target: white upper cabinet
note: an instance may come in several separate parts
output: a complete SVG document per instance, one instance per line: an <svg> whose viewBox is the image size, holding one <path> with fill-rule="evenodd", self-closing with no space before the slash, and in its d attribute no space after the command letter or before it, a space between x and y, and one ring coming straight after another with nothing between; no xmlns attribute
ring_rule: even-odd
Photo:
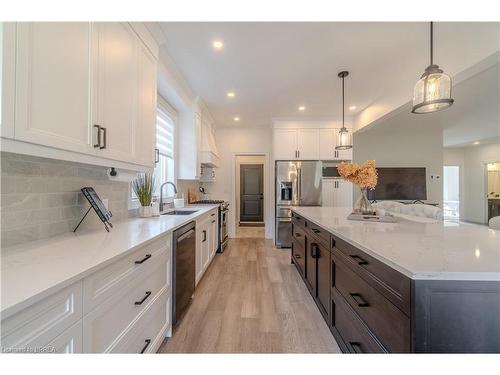
<svg viewBox="0 0 500 375"><path fill-rule="evenodd" d="M2 138L14 138L14 130L15 86L15 68L16 57L14 52L16 40L15 38L16 28L16 23L0 23L0 133Z"/></svg>
<svg viewBox="0 0 500 375"><path fill-rule="evenodd" d="M297 141L298 133L297 129L274 129L274 159L279 160L293 160L298 158L297 150Z"/></svg>
<svg viewBox="0 0 500 375"><path fill-rule="evenodd" d="M155 161L154 151L156 146L156 126L151 126L151 124L156 124L157 92L156 81L157 83L157 63L154 57L145 46L139 43L138 86L137 105L138 103L137 118L135 126L135 134L134 153L136 161L140 164L154 167Z"/></svg>
<svg viewBox="0 0 500 375"><path fill-rule="evenodd" d="M91 23L82 23L37 22L33 23L17 23L17 35L16 50L9 53L16 53L15 139L24 141L74 151L86 153L93 152L90 142L90 93L91 71L90 67L92 28Z"/></svg>
<svg viewBox="0 0 500 375"><path fill-rule="evenodd" d="M109 23L95 23L98 51L94 65L94 86L95 90L93 104L93 125L96 131L100 130L101 145L98 149L100 155L113 159L134 162L134 138L138 97L137 92L138 72L138 58L137 37L129 25L125 23L109 22Z"/></svg>
<svg viewBox="0 0 500 375"><path fill-rule="evenodd" d="M298 147L297 146L298 155L298 159L303 160L318 160L320 155L319 152L319 140L320 142L319 133L319 129L298 129L297 141Z"/></svg>
<svg viewBox="0 0 500 375"><path fill-rule="evenodd" d="M15 109L14 120L8 121L9 110L2 114L2 137L24 142L14 149L33 155L48 154L35 147L43 146L52 148L50 156L73 161L76 157L72 152L87 155L80 160L107 166L113 166L112 160L122 167L142 170L154 167L154 151L155 145L157 61L149 38L147 46L143 41L147 37L144 29L136 30L128 23L85 23L36 22L30 23L4 24L2 28L2 70L11 69L11 56L15 55L15 84L10 87L8 80L2 83L2 106Z"/></svg>
<svg viewBox="0 0 500 375"><path fill-rule="evenodd" d="M338 133L340 129L320 129L320 141L319 145L320 159L323 160L352 160L352 149L346 150L336 150L337 133Z"/></svg>
<svg viewBox="0 0 500 375"><path fill-rule="evenodd" d="M327 160L336 159L335 147L336 143L335 129L320 129L320 133L319 150L321 160Z"/></svg>

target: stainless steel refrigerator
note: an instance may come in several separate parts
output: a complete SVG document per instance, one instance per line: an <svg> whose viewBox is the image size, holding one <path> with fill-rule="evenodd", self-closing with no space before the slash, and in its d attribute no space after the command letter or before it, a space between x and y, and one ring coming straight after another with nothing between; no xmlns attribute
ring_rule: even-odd
<svg viewBox="0 0 500 375"><path fill-rule="evenodd" d="M291 230L291 207L296 206L321 206L322 202L321 192L322 190L322 161L276 161L275 170L276 213L275 238L276 247L291 247L292 235Z"/></svg>

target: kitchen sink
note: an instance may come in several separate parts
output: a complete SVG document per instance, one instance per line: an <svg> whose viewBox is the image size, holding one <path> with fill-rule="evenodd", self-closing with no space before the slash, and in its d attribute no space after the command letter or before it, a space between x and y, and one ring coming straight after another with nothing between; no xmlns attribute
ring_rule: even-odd
<svg viewBox="0 0 500 375"><path fill-rule="evenodd" d="M174 211L170 211L162 213L162 215L190 215L194 213L198 212L198 210L172 210Z"/></svg>

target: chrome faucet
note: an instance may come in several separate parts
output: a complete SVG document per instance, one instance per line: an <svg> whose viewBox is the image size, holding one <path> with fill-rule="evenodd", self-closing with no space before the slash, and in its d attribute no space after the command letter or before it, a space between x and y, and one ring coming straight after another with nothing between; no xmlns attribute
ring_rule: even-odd
<svg viewBox="0 0 500 375"><path fill-rule="evenodd" d="M163 210L163 205L164 207L163 198L163 191L164 186L168 184L172 186L174 190L174 194L177 194L177 188L175 184L173 182L167 181L160 186L160 194L159 211L162 212Z"/></svg>

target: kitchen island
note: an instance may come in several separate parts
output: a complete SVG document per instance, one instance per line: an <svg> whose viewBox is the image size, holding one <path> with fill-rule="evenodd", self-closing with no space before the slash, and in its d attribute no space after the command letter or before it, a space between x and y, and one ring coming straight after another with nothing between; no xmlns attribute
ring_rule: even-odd
<svg viewBox="0 0 500 375"><path fill-rule="evenodd" d="M484 226L462 223L424 222L399 218L396 223L372 223L346 220L351 209L324 207L298 207L293 209L292 248L292 259L339 344L346 352L500 352L500 232Z"/></svg>

